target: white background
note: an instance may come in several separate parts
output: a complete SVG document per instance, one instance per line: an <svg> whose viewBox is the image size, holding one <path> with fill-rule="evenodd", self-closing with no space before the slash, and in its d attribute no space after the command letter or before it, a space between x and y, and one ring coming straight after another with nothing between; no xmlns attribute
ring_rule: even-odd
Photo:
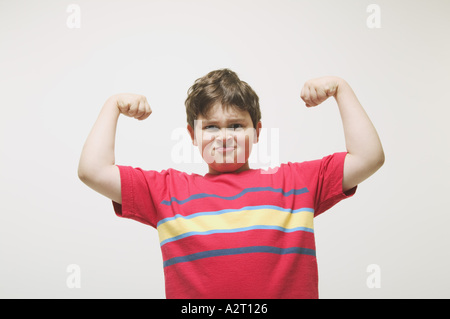
<svg viewBox="0 0 450 319"><path fill-rule="evenodd" d="M110 1L0 1L0 298L165 298L162 260L156 231L148 226L116 217L110 201L86 187L77 177L77 165L83 144L105 100L114 93L131 92L145 94L154 112L144 123L122 117L117 128L116 163L158 170L171 167L189 172L206 173L206 165L174 161L172 150L181 142L171 135L186 127L184 103L187 90L197 78L214 69L229 67L253 87L260 97L263 125L269 134L277 130L280 140L270 146L282 162L315 159L345 149L342 127L335 101L330 100L314 109L306 109L300 98L300 89L307 79L325 75L338 75L349 82L377 128L386 154L386 162L379 172L360 185L356 195L344 201L316 219L315 227L321 298L449 298L449 163L449 126L450 46L448 41L450 2L445 0L413 1L318 0L236 1ZM374 2L381 8L381 28L369 28L367 7ZM73 263L80 267L81 288L69 288L67 267ZM372 264L380 266L381 288L369 288L367 267ZM67 22L72 13L66 11L71 3L80 7L80 28L69 28Z"/></svg>

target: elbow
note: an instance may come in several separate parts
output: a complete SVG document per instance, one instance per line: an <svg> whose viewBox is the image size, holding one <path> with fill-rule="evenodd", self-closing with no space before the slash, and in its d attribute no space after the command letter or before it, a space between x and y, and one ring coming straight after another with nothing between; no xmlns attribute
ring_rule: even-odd
<svg viewBox="0 0 450 319"><path fill-rule="evenodd" d="M77 173L78 174L78 178L85 184L89 186L90 182L92 179L92 173L86 168L82 166L84 165L79 165Z"/></svg>
<svg viewBox="0 0 450 319"><path fill-rule="evenodd" d="M380 160L380 167L384 165L385 161L385 156L384 151Z"/></svg>
<svg viewBox="0 0 450 319"><path fill-rule="evenodd" d="M375 168L375 172L376 171L382 167L384 165L385 161L385 155L383 150L381 150L375 157L374 155L373 162L373 167Z"/></svg>
<svg viewBox="0 0 450 319"><path fill-rule="evenodd" d="M385 161L385 154L382 148L380 151L380 152L379 156L378 161L380 167L384 165Z"/></svg>
<svg viewBox="0 0 450 319"><path fill-rule="evenodd" d="M79 167L78 170L78 177L82 182L86 184L88 180L88 175L84 170Z"/></svg>

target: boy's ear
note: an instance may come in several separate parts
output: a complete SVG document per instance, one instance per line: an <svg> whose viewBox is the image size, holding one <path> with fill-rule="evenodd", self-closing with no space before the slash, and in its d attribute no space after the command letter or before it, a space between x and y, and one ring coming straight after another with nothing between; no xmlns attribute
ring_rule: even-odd
<svg viewBox="0 0 450 319"><path fill-rule="evenodd" d="M195 132L193 127L189 124L187 125L187 129L191 137L192 142L194 146L198 146L197 143L195 136Z"/></svg>
<svg viewBox="0 0 450 319"><path fill-rule="evenodd" d="M262 128L262 124L260 120L257 124L257 126L255 130L256 130L256 132L253 143L255 144L259 142L259 136Z"/></svg>

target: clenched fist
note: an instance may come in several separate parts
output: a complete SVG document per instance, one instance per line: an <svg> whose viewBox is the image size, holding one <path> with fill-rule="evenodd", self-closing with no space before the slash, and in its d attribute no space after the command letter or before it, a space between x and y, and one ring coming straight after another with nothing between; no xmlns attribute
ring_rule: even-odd
<svg viewBox="0 0 450 319"><path fill-rule="evenodd" d="M311 107L319 105L331 96L335 96L338 89L339 83L342 79L335 77L331 77L327 76L314 79L307 81L302 89L301 93L301 97L305 103L307 107Z"/></svg>
<svg viewBox="0 0 450 319"><path fill-rule="evenodd" d="M121 114L126 115L124 116L132 117L138 120L143 120L149 117L152 111L148 102L145 96L141 95L128 93L118 94L114 96L116 100L116 104Z"/></svg>

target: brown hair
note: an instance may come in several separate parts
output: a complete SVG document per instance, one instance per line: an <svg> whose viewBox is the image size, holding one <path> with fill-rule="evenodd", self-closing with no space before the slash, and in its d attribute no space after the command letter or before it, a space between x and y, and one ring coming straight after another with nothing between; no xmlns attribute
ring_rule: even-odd
<svg viewBox="0 0 450 319"><path fill-rule="evenodd" d="M194 84L188 89L188 96L185 102L187 117L187 122L194 129L194 122L199 114L205 116L211 107L216 103L220 102L223 107L236 107L244 111L248 111L252 120L255 129L261 118L261 115L258 96L246 82L240 80L236 73L228 69L221 69L210 72L206 75L196 80Z"/></svg>

